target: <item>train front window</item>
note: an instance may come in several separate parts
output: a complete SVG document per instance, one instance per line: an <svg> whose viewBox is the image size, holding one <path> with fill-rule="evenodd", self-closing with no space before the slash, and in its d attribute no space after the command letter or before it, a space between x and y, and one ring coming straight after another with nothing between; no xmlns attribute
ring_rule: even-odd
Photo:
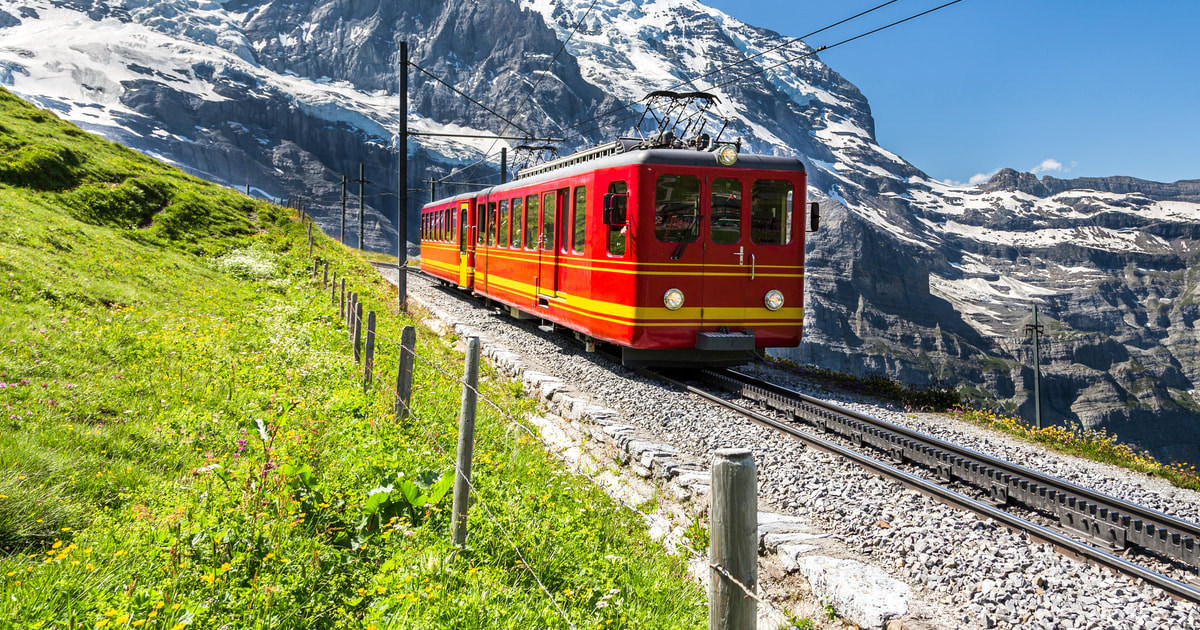
<svg viewBox="0 0 1200 630"><path fill-rule="evenodd" d="M755 245L785 245L791 242L793 187L791 182L783 180L758 180L753 184L751 210L751 240Z"/></svg>
<svg viewBox="0 0 1200 630"><path fill-rule="evenodd" d="M541 249L553 252L555 235L556 193L550 192L544 194L542 212L543 216L542 223L542 243Z"/></svg>
<svg viewBox="0 0 1200 630"><path fill-rule="evenodd" d="M506 199L500 202L499 211L499 231L497 243L499 247L508 247L509 241L509 224L510 226L509 203Z"/></svg>
<svg viewBox="0 0 1200 630"><path fill-rule="evenodd" d="M625 224L618 226L607 226L608 237L607 240L607 251L610 256L619 257L623 257L626 251L627 229ZM609 184L608 192L614 194L628 195L628 187L625 181L615 181Z"/></svg>
<svg viewBox="0 0 1200 630"><path fill-rule="evenodd" d="M698 239L700 217L699 212L700 182L698 178L693 176L663 175L657 180L655 207L655 234L658 241L672 243L691 243Z"/></svg>
<svg viewBox="0 0 1200 630"><path fill-rule="evenodd" d="M711 194L710 237L713 242L719 244L735 244L741 239L741 217L742 185L740 181L735 179L717 179L713 182Z"/></svg>

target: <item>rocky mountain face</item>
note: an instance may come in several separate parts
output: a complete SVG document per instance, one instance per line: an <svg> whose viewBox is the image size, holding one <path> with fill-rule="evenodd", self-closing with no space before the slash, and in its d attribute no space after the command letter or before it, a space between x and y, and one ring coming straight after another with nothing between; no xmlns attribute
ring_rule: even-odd
<svg viewBox="0 0 1200 630"><path fill-rule="evenodd" d="M1041 311L1044 419L1111 430L1163 457L1200 460L1200 425L1194 393L1200 369L1196 337L1200 180L1165 184L1120 177L1064 180L1005 170L978 188L945 186L877 144L869 105L863 95L800 42L776 51L781 35L739 22L694 0L411 0L403 2L328 0L0 0L0 83L81 125L217 181L274 198L301 196L328 234L340 234L342 177L357 179L359 162L365 163L365 246L395 252L398 42L411 46L409 128L419 132L566 138L562 152L637 132L642 96L659 89L712 91L731 122L724 135L754 152L800 156L810 167L811 195L823 203L823 228L808 240L805 343L787 356L852 373L882 372L913 384L948 383L1032 420L1032 345L1025 334L1035 303ZM502 142L426 135L409 138L410 214L427 198L429 177L465 182L495 182ZM346 234L351 246L357 242L357 184L350 184ZM713 72L753 55L760 56L724 71ZM433 76L478 101L472 104Z"/></svg>

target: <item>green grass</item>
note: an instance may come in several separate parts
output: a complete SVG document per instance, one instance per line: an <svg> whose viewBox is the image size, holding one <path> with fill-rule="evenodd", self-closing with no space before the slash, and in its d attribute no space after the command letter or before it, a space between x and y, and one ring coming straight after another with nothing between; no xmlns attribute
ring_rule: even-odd
<svg viewBox="0 0 1200 630"><path fill-rule="evenodd" d="M416 318L394 313L395 294L362 258L318 234L317 251L380 316L376 386L364 389L335 306L311 278L305 229L283 210L188 176L82 132L0 91L0 492L0 628L529 628L690 628L704 625L704 593L686 577L686 562L649 540L639 519L587 482L571 475L513 422L536 406L485 366L481 391L500 408L480 404L469 537L464 549L449 544L449 498L438 491L453 463L462 357ZM419 328L412 418L396 422L389 385L394 383L399 329L409 323Z"/></svg>

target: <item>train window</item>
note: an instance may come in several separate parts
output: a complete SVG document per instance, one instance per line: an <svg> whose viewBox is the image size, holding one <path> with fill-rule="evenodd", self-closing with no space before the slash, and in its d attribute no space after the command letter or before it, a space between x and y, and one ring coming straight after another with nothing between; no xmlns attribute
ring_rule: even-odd
<svg viewBox="0 0 1200 630"><path fill-rule="evenodd" d="M446 242L453 242L452 212L449 208L440 213L444 229L443 232L443 240Z"/></svg>
<svg viewBox="0 0 1200 630"><path fill-rule="evenodd" d="M741 239L741 217L742 185L740 181L735 179L716 179L713 183L711 192L710 237L713 242L719 244L735 244Z"/></svg>
<svg viewBox="0 0 1200 630"><path fill-rule="evenodd" d="M468 226L468 216L469 206L465 204L460 208L460 216L458 217L459 239L459 250L461 254L466 254L469 237Z"/></svg>
<svg viewBox="0 0 1200 630"><path fill-rule="evenodd" d="M509 243L510 210L508 200L502 200L499 205L499 216L497 245L500 247L508 247Z"/></svg>
<svg viewBox="0 0 1200 630"><path fill-rule="evenodd" d="M587 192L586 187L580 187L574 188L573 227L572 242L574 254L584 254L585 244L587 201Z"/></svg>
<svg viewBox="0 0 1200 630"><path fill-rule="evenodd" d="M488 238L487 243L490 247L496 245L497 222L497 204L494 202L488 204Z"/></svg>
<svg viewBox="0 0 1200 630"><path fill-rule="evenodd" d="M554 250L556 203L556 192L549 192L544 194L543 199L541 240L541 249L550 251Z"/></svg>
<svg viewBox="0 0 1200 630"><path fill-rule="evenodd" d="M525 249L536 249L536 243L539 203L539 199L537 195L530 195L526 199L525 223L523 244Z"/></svg>
<svg viewBox="0 0 1200 630"><path fill-rule="evenodd" d="M441 217L440 213L435 214L435 240L439 241L443 240L442 231L442 226Z"/></svg>
<svg viewBox="0 0 1200 630"><path fill-rule="evenodd" d="M521 240L523 221L523 202L522 198L518 197L512 200L511 205L512 216L511 223L512 234L511 245L512 249L517 249L521 247Z"/></svg>
<svg viewBox="0 0 1200 630"><path fill-rule="evenodd" d="M751 241L759 245L785 245L791 242L793 187L792 183L784 180L757 180L753 185L751 207Z"/></svg>
<svg viewBox="0 0 1200 630"><path fill-rule="evenodd" d="M486 218L487 216L484 204L477 204L476 213L476 239L477 245L483 245L486 237Z"/></svg>
<svg viewBox="0 0 1200 630"><path fill-rule="evenodd" d="M456 214L453 208L448 208L446 211L447 222L448 226L448 235L447 241L451 243L455 243L456 227Z"/></svg>
<svg viewBox="0 0 1200 630"><path fill-rule="evenodd" d="M607 226L608 237L607 240L607 251L610 256L624 257L626 251L627 229L625 225L620 226ZM609 184L608 193L615 194L628 194L628 187L625 181L616 181Z"/></svg>
<svg viewBox="0 0 1200 630"><path fill-rule="evenodd" d="M655 235L660 242L695 242L699 233L699 208L700 182L696 176L664 175L657 180L655 208Z"/></svg>

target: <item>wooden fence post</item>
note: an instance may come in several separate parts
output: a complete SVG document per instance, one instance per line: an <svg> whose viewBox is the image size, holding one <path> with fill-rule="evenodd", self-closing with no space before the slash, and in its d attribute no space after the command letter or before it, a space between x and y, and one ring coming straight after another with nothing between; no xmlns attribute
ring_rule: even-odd
<svg viewBox="0 0 1200 630"><path fill-rule="evenodd" d="M345 279L343 276L340 283L340 297L338 301L339 307L339 318L345 321L345 301L346 297L345 284Z"/></svg>
<svg viewBox="0 0 1200 630"><path fill-rule="evenodd" d="M360 354L359 345L363 338L359 336L359 293L350 293L350 304L346 308L346 316L351 319L346 324L350 327L348 331L350 346L354 346L354 362L359 362L363 358Z"/></svg>
<svg viewBox="0 0 1200 630"><path fill-rule="evenodd" d="M711 473L710 533L709 563L717 568L710 568L708 595L710 609L708 630L754 630L756 626L757 602L754 592L757 587L757 468L750 449L718 449Z"/></svg>
<svg viewBox="0 0 1200 630"><path fill-rule="evenodd" d="M353 342L354 356L356 363L362 363L363 319L363 303L355 301L354 310ZM358 294L355 294L356 299Z"/></svg>
<svg viewBox="0 0 1200 630"><path fill-rule="evenodd" d="M355 292L348 292L346 297L347 301L346 310L346 323L348 331L348 341L352 343L354 332L354 316Z"/></svg>
<svg viewBox="0 0 1200 630"><path fill-rule="evenodd" d="M416 333L414 326L406 326L402 329L401 340L401 348L396 388L396 397L395 412L398 420L402 420L408 417L411 400L415 355Z"/></svg>
<svg viewBox="0 0 1200 630"><path fill-rule="evenodd" d="M469 337L467 345L464 380L462 395L456 465L456 474L453 490L453 501L451 529L453 534L453 543L458 546L465 545L467 534L467 518L469 503L471 468L473 453L473 442L475 426L480 342L479 337Z"/></svg>
<svg viewBox="0 0 1200 630"><path fill-rule="evenodd" d="M368 388L372 382L373 378L373 366L375 342L376 312L372 310L367 313L366 326L366 334L363 366L364 364L364 391Z"/></svg>
<svg viewBox="0 0 1200 630"><path fill-rule="evenodd" d="M328 285L329 277L329 265L328 261L325 261L323 267L322 284L322 288Z"/></svg>

